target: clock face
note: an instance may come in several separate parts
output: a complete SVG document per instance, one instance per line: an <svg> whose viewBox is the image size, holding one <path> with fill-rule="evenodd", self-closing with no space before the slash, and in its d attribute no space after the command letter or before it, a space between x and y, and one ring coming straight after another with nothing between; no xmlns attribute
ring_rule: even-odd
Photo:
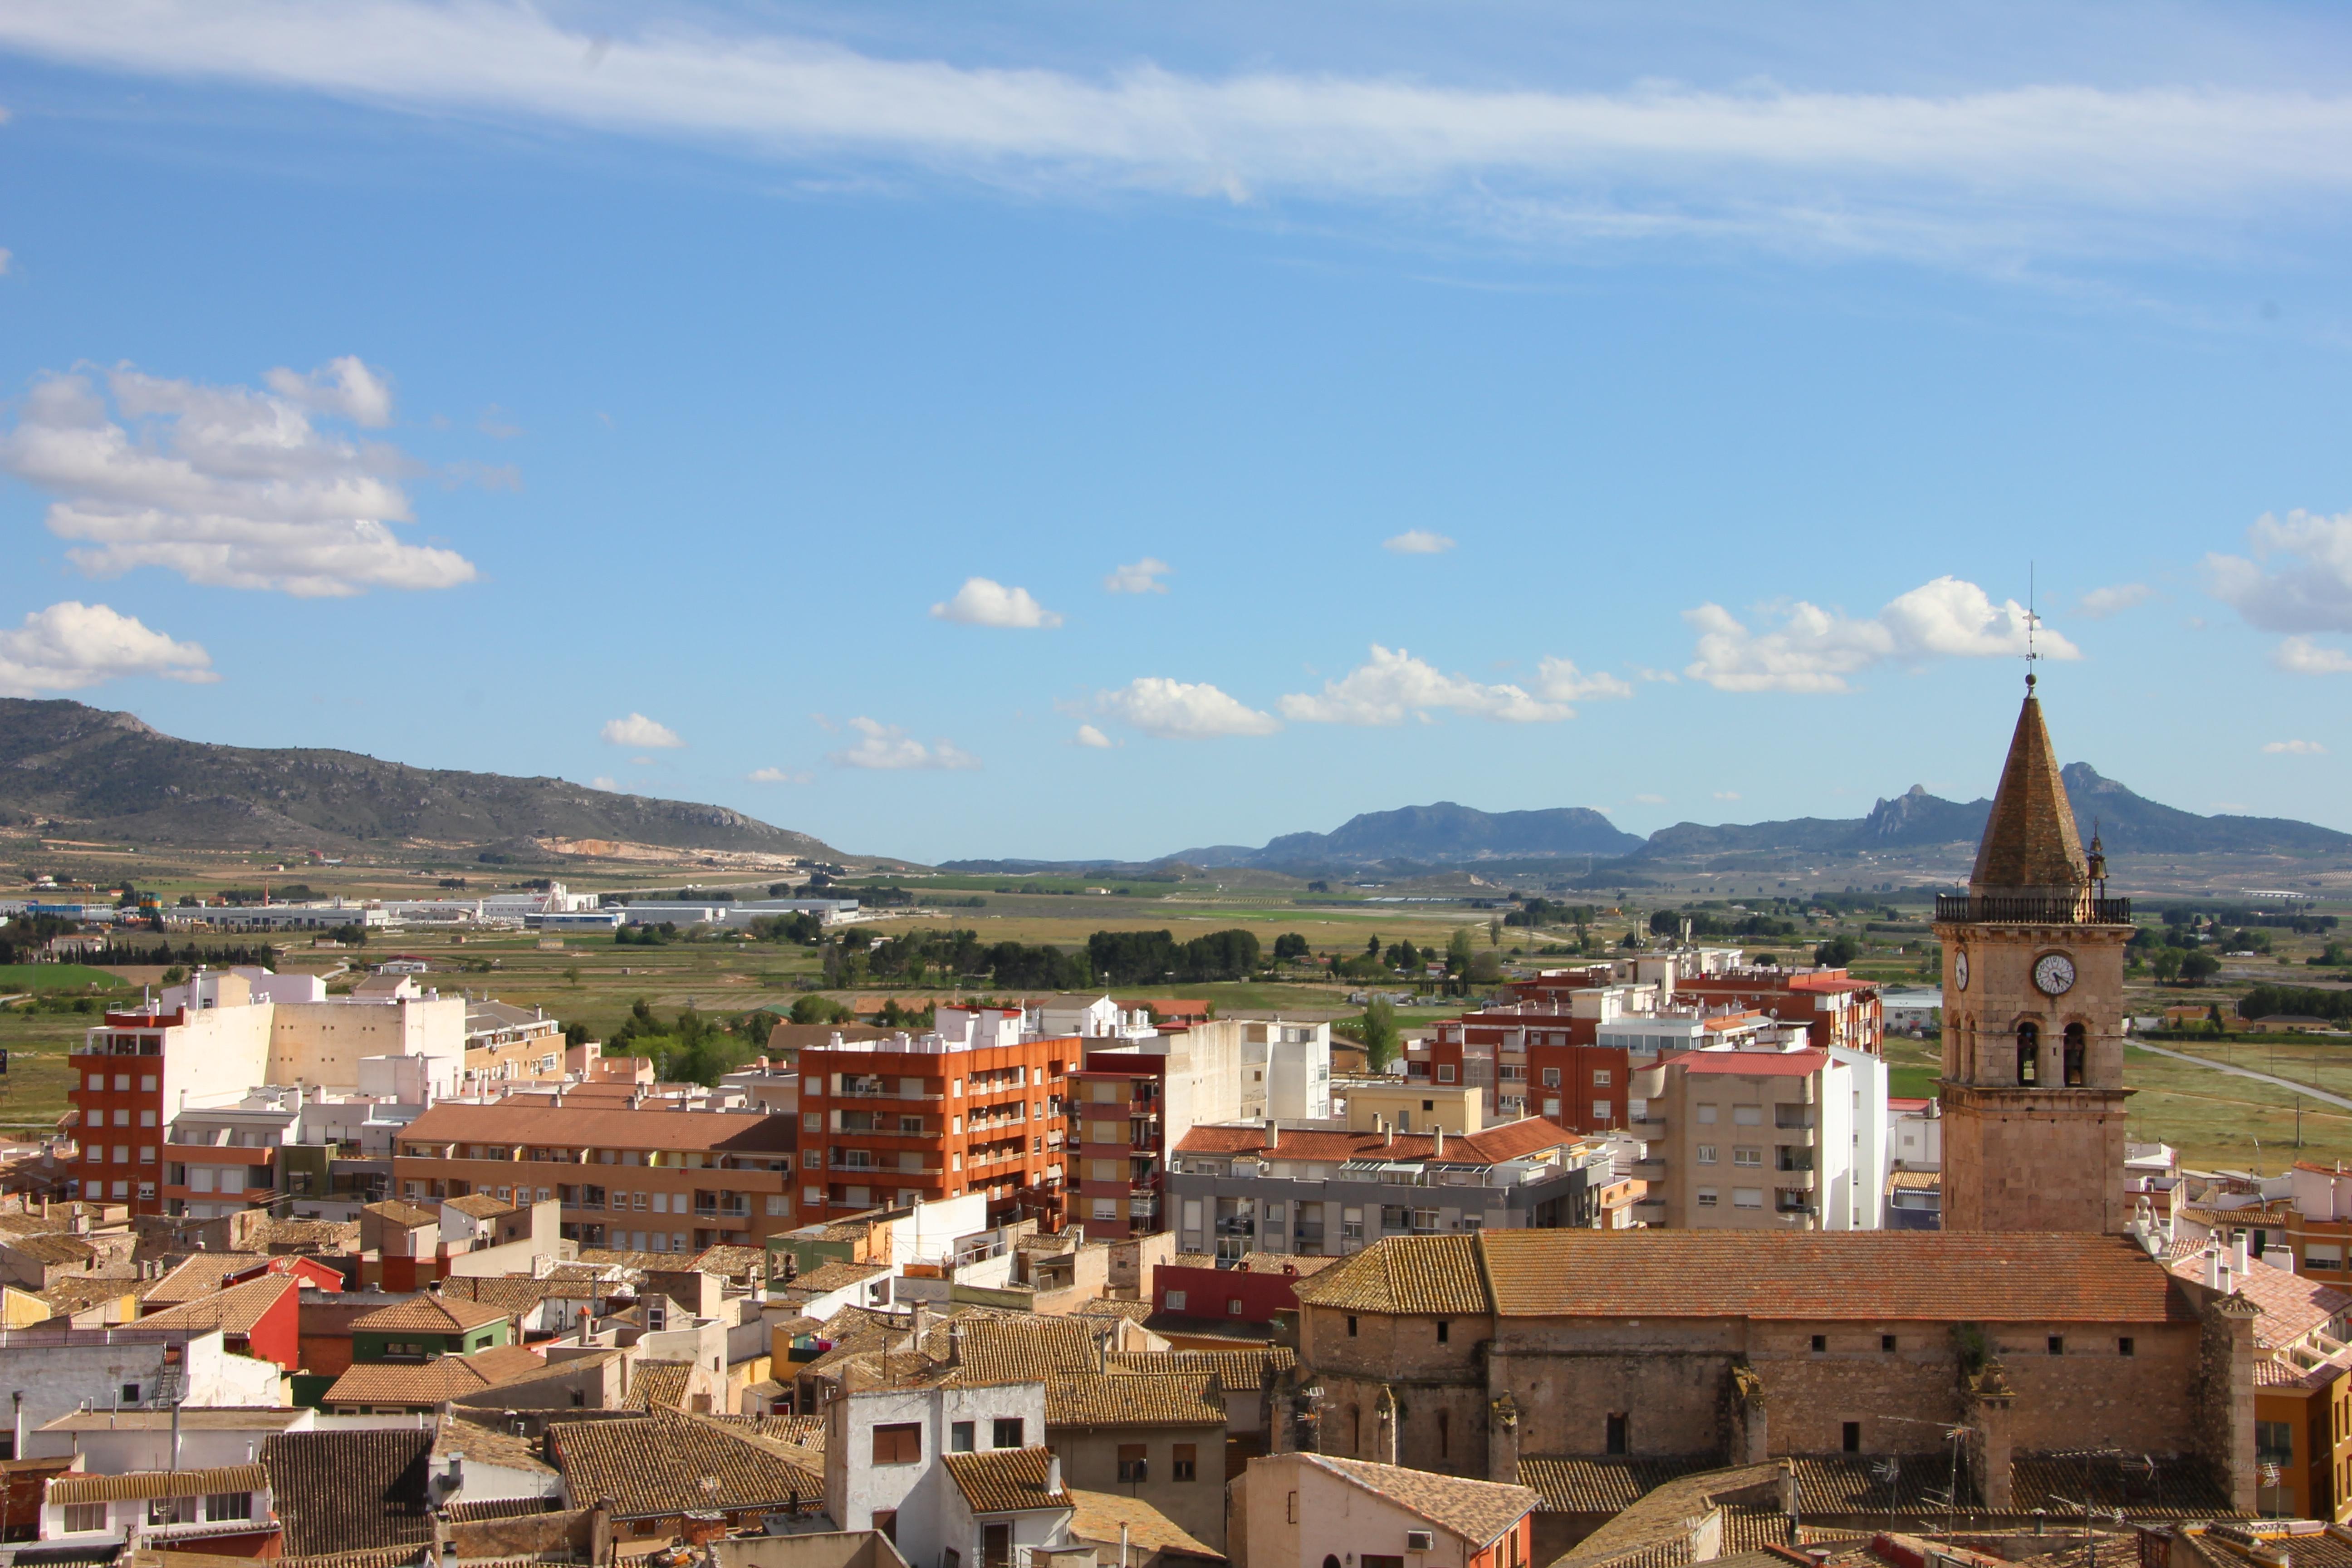
<svg viewBox="0 0 2352 1568"><path fill-rule="evenodd" d="M1956 952L1954 963L1954 979L1958 989L1965 991L1969 985L1969 961L1966 950Z"/></svg>
<svg viewBox="0 0 2352 1568"><path fill-rule="evenodd" d="M2076 973L2073 961L2063 953L2050 953L2037 961L2032 973L2035 985L2046 994L2056 996L2068 991L2075 982Z"/></svg>

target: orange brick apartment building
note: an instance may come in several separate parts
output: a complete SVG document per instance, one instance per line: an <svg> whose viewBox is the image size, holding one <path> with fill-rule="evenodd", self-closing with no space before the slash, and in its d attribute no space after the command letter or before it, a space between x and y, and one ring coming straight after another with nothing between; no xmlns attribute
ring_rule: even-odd
<svg viewBox="0 0 2352 1568"><path fill-rule="evenodd" d="M1024 1033L1023 1010L1016 1008L940 1008L934 1033L804 1047L800 1055L801 1223L813 1223L873 1208L985 1193L992 1222L1032 1216L1059 1227L1069 1158L1066 1100L1067 1076L1080 1062L1085 1042L1077 1037L1030 1037Z"/></svg>

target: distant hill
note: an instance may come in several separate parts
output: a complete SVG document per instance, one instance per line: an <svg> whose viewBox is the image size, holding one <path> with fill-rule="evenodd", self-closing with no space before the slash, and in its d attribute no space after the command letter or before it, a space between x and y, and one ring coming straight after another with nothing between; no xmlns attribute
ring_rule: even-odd
<svg viewBox="0 0 2352 1568"><path fill-rule="evenodd" d="M835 859L838 853L813 837L776 827L728 808L600 791L559 779L415 768L339 750L238 748L184 741L162 734L133 716L65 700L0 700L0 825L43 825L75 836L157 844L332 847L375 840L422 839L443 843L527 848L537 838L599 839L681 848L740 851Z"/></svg>
<svg viewBox="0 0 2352 1568"><path fill-rule="evenodd" d="M1280 836L1257 850L1228 846L1181 850L1171 858L1206 868L1238 866L1265 868L1366 865L1400 860L1433 864L1459 864L1507 857L1621 857L1643 847L1643 839L1616 828L1600 813L1581 806L1490 814L1448 801L1357 816L1328 834L1306 832Z"/></svg>
<svg viewBox="0 0 2352 1568"><path fill-rule="evenodd" d="M1229 845L1195 847L1151 861L951 860L941 868L987 873L1087 872L1138 874L1181 865L1206 869L1252 868L1305 874L1382 865L1423 870L1493 862L1594 857L1634 868L1645 863L1735 854L1805 853L1830 856L1978 842L1990 810L1989 798L1962 803L1939 798L1916 784L1903 795L1877 801L1864 818L1795 818L1743 825L1675 824L1643 839L1617 828L1597 811L1575 807L1491 814L1449 802L1357 816L1329 834L1305 832L1280 836L1261 847ZM2226 853L2308 856L2352 854L2352 835L2288 819L2231 816L2203 816L2150 801L2079 762L2062 770L2084 844L2098 830L2108 851L2117 855Z"/></svg>
<svg viewBox="0 0 2352 1568"><path fill-rule="evenodd" d="M2062 770L2081 838L2087 845L2095 830L2110 854L2240 853L2303 856L2352 853L2352 836L2291 819L2231 816L2203 816L2148 800L2081 762ZM1678 825L1654 832L1634 859L1651 860L1739 852L1773 851L1842 853L1958 843L1972 845L1980 837L1992 803L1983 798L1963 804L1935 797L1917 784L1904 795L1876 803L1868 816L1859 819L1804 818L1742 826Z"/></svg>

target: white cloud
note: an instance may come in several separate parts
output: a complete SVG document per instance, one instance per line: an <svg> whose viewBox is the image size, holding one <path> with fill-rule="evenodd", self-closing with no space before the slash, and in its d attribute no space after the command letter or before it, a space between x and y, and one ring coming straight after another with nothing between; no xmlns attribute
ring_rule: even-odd
<svg viewBox="0 0 2352 1568"><path fill-rule="evenodd" d="M206 649L196 644L178 641L105 605L66 601L26 615L18 627L0 632L0 696L29 697L43 692L83 689L119 678L152 675L194 684L217 681Z"/></svg>
<svg viewBox="0 0 2352 1568"><path fill-rule="evenodd" d="M979 761L943 739L928 746L909 736L902 727L885 725L864 716L849 719L848 727L859 736L857 742L847 750L830 753L829 759L837 766L880 771L921 770L962 771L979 769Z"/></svg>
<svg viewBox="0 0 2352 1568"><path fill-rule="evenodd" d="M1742 797L1738 792L1731 791L1718 791L1713 793L1713 798L1717 801L1724 802L1738 802Z"/></svg>
<svg viewBox="0 0 2352 1568"><path fill-rule="evenodd" d="M1681 677L1673 671L1656 669L1642 666L1631 666L1635 677L1642 681L1670 684L1679 684Z"/></svg>
<svg viewBox="0 0 2352 1568"><path fill-rule="evenodd" d="M347 356L306 377L283 369L267 373L268 392L153 377L128 366L44 377L25 396L15 427L0 435L0 468L56 497L46 516L52 533L89 545L67 553L86 574L111 577L142 566L163 567L204 585L278 590L299 596L341 596L377 587L442 589L474 579L474 564L451 550L403 543L390 525L414 520L398 479L416 466L394 447L320 428L313 415L374 427L390 420L390 392L380 374Z"/></svg>
<svg viewBox="0 0 2352 1568"><path fill-rule="evenodd" d="M969 577L950 601L931 605L931 617L962 624L1005 628L1049 628L1062 625L1062 616L1045 610L1024 587L1007 587L985 577Z"/></svg>
<svg viewBox="0 0 2352 1568"><path fill-rule="evenodd" d="M2154 597L2154 590L2147 584L2135 583L2097 588L2084 594L2077 603L2078 612L2093 619L2103 619L2145 604Z"/></svg>
<svg viewBox="0 0 2352 1568"><path fill-rule="evenodd" d="M487 406L475 424L479 432L495 439L511 439L522 434L521 428L513 423L499 405L494 404Z"/></svg>
<svg viewBox="0 0 2352 1568"><path fill-rule="evenodd" d="M1995 605L1977 584L1946 575L1899 596L1871 618L1856 619L1799 600L1782 610L1780 629L1758 634L1713 602L1685 613L1684 618L1697 631L1696 658L1684 673L1726 691L1836 692L1849 689L1847 677L1886 661L1917 662L1938 657L2022 656L2027 650L2027 610L2012 600ZM2034 642L2043 658L2078 659L2079 649L2044 625Z"/></svg>
<svg viewBox="0 0 2352 1568"><path fill-rule="evenodd" d="M1167 584L1160 579L1173 571L1167 563L1153 557L1147 556L1134 563L1118 565L1104 578L1104 586L1107 592L1133 594L1167 592Z"/></svg>
<svg viewBox="0 0 2352 1568"><path fill-rule="evenodd" d="M2266 754L2305 755L2326 755L2327 748L2323 744L2311 741L2298 739L2263 743L2261 749Z"/></svg>
<svg viewBox="0 0 2352 1568"><path fill-rule="evenodd" d="M612 745L636 748L672 749L683 747L686 742L667 726L633 710L626 718L606 721L600 732L603 742Z"/></svg>
<svg viewBox="0 0 2352 1568"><path fill-rule="evenodd" d="M1368 661L1337 680L1327 680L1320 693L1284 695L1278 705L1284 716L1297 721L1393 726L1410 715L1426 720L1433 711L1444 710L1510 722L1551 722L1572 718L1574 712L1560 694L1628 696L1631 689L1610 676L1582 677L1567 661L1547 658L1540 668L1541 697L1514 684L1482 684L1461 676L1447 676L1402 649L1391 650L1374 644Z"/></svg>
<svg viewBox="0 0 2352 1568"><path fill-rule="evenodd" d="M391 424L393 401L388 378L353 355L339 357L306 376L282 367L266 372L263 379L272 393L297 407L345 418L364 428L382 428Z"/></svg>
<svg viewBox="0 0 2352 1568"><path fill-rule="evenodd" d="M1633 694L1633 688L1622 679L1605 672L1583 674L1572 661L1548 656L1539 661L1535 690L1542 697L1552 701L1568 702L1597 699L1630 699Z"/></svg>
<svg viewBox="0 0 2352 1568"><path fill-rule="evenodd" d="M370 0L324 8L300 0L226 0L142 5L136 25L88 0L19 0L0 10L0 43L45 58L170 79L226 79L430 113L458 112L716 144L754 157L840 163L876 159L1029 191L1157 190L1185 199L1253 203L1287 197L1424 207L1515 239L1591 245L1681 240L2009 262L2042 249L2220 251L2259 213L2329 212L2352 184L2352 98L2323 90L2202 85L2101 86L2058 80L1962 91L1800 90L1747 80L1720 89L1643 79L1614 91L1567 90L1260 67L1213 78L1136 62L1102 74L864 53L824 40L678 16L609 11L568 29L553 6ZM586 30L614 17L628 24L609 36Z"/></svg>
<svg viewBox="0 0 2352 1568"><path fill-rule="evenodd" d="M2247 531L2253 559L2214 553L2203 563L2213 595L2236 608L2249 624L2264 630L2289 633L2352 630L2352 512L2326 518L2296 509L2283 521L2265 512ZM2265 572L2261 563L2275 555L2294 558L2282 569Z"/></svg>
<svg viewBox="0 0 2352 1568"><path fill-rule="evenodd" d="M811 782L813 775L804 772L796 772L776 767L763 767L753 771L747 775L749 782L773 784L798 784Z"/></svg>
<svg viewBox="0 0 2352 1568"><path fill-rule="evenodd" d="M1099 729L1089 723L1080 723L1072 740L1072 743L1083 748L1095 749L1111 749L1115 743Z"/></svg>
<svg viewBox="0 0 2352 1568"><path fill-rule="evenodd" d="M622 785L614 779L608 775L599 775L591 781L591 787L602 791L611 793L622 793Z"/></svg>
<svg viewBox="0 0 2352 1568"><path fill-rule="evenodd" d="M1655 794L1640 794L1633 797L1637 804L1655 805L1665 804L1667 797Z"/></svg>
<svg viewBox="0 0 2352 1568"><path fill-rule="evenodd" d="M2340 649L2316 644L2307 637L2296 636L2284 638L2273 652L2273 662L2278 668L2291 673L2315 675L2352 673L2352 656Z"/></svg>
<svg viewBox="0 0 2352 1568"><path fill-rule="evenodd" d="M0 276L5 276L13 263L13 252L5 247L0 247Z"/></svg>
<svg viewBox="0 0 2352 1568"><path fill-rule="evenodd" d="M1382 549L1400 554L1432 554L1442 553L1455 548L1456 541L1450 537L1426 530L1412 530L1391 537L1383 542Z"/></svg>
<svg viewBox="0 0 2352 1568"><path fill-rule="evenodd" d="M1251 709L1208 682L1188 683L1160 676L1134 679L1127 687L1099 694L1094 704L1097 710L1157 737L1175 739L1196 739L1266 734L1282 727L1272 715Z"/></svg>

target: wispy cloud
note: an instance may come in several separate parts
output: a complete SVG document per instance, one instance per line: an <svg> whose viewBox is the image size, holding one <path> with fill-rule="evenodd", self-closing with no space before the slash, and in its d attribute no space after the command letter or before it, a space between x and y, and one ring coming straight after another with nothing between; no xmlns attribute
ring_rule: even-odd
<svg viewBox="0 0 2352 1568"><path fill-rule="evenodd" d="M1436 554L1454 549L1457 542L1451 537L1430 531L1415 529L1395 535L1383 542L1382 548L1393 553L1405 554Z"/></svg>
<svg viewBox="0 0 2352 1568"><path fill-rule="evenodd" d="M418 467L397 448L320 424L323 418L373 430L391 422L393 393L383 374L347 355L305 375L281 367L264 374L265 391L149 375L128 365L46 376L23 398L15 427L0 434L0 468L56 498L45 518L51 532L82 545L67 554L85 574L111 577L142 567L163 567L203 585L282 591L297 596L341 596L377 587L436 590L473 580L477 569L455 551L404 542L391 525L414 521L400 479Z"/></svg>
<svg viewBox="0 0 2352 1568"><path fill-rule="evenodd" d="M777 767L761 767L751 772L746 776L749 782L769 784L801 784L812 782L813 775L805 772L798 772Z"/></svg>
<svg viewBox="0 0 2352 1568"><path fill-rule="evenodd" d="M1169 739L1203 739L1268 734L1282 728L1273 716L1248 707L1210 682L1189 683L1164 677L1142 677L1122 688L1097 695L1093 710L1153 736Z"/></svg>
<svg viewBox="0 0 2352 1568"><path fill-rule="evenodd" d="M849 719L848 727L860 738L848 749L828 754L836 766L865 770L887 771L929 770L958 771L977 770L981 765L978 760L944 739L927 745L910 736L902 727L884 724L865 716Z"/></svg>
<svg viewBox="0 0 2352 1568"><path fill-rule="evenodd" d="M1168 584L1160 580L1173 570L1169 564L1153 557L1147 556L1138 562L1115 567L1104 579L1105 591L1112 593L1138 594L1167 592Z"/></svg>
<svg viewBox="0 0 2352 1568"><path fill-rule="evenodd" d="M121 677L152 676L195 684L218 680L206 650L196 643L178 641L105 605L66 601L26 615L18 626L0 632L0 696L30 697L46 692L83 689Z"/></svg>
<svg viewBox="0 0 2352 1568"><path fill-rule="evenodd" d="M2252 558L2213 553L2203 563L2208 583L2215 595L2236 608L2248 624L2263 630L2294 634L2352 631L2352 512L2326 517L2296 509L2283 520L2265 512L2247 531ZM2267 570L2264 563L2284 557L2284 563Z"/></svg>
<svg viewBox="0 0 2352 1568"><path fill-rule="evenodd" d="M1924 661L1937 658L2014 656L2027 652L2028 612L2012 599L1997 605L1975 584L1946 575L1895 598L1874 616L1858 619L1799 600L1780 610L1779 629L1759 633L1712 602L1684 614L1698 635L1695 660L1684 672L1719 689L1739 691L1838 692L1850 689L1849 677L1883 663ZM2081 653L2068 639L2043 626L2034 642L2043 658L2077 659Z"/></svg>
<svg viewBox="0 0 2352 1568"><path fill-rule="evenodd" d="M2103 619L2140 605L2154 597L2154 591L2148 584L2134 583L2097 588L2084 594L2077 602L2078 613L2094 619Z"/></svg>
<svg viewBox="0 0 2352 1568"><path fill-rule="evenodd" d="M1116 743L1102 731L1091 723L1081 723L1072 738L1071 744L1088 749L1112 749Z"/></svg>
<svg viewBox="0 0 2352 1568"><path fill-rule="evenodd" d="M569 28L538 5L365 0L324 8L293 0L149 0L132 14L79 0L20 0L0 11L0 46L89 67L163 78L228 79L433 113L455 110L717 145L759 158L835 165L866 159L1034 191L1159 190L1181 199L1410 204L1513 237L1582 245L1694 239L1830 251L2006 259L2035 253L2211 249L2220 216L2327 206L2352 187L2352 96L2168 84L2108 87L2058 81L1940 93L1640 83L1610 92L1457 86L1419 78L1256 68L1212 78L1138 63L1104 74L884 57L789 34L651 18L607 34Z"/></svg>
<svg viewBox="0 0 2352 1568"><path fill-rule="evenodd" d="M2273 651L2272 660L2276 667L2290 673L2318 675L2352 673L2352 655L2341 649L2315 643L2308 637L2297 636L2285 637Z"/></svg>
<svg viewBox="0 0 2352 1568"><path fill-rule="evenodd" d="M638 712L633 711L624 718L608 721L600 731L601 739L607 744L639 749L677 749L686 745L678 734L668 727Z"/></svg>
<svg viewBox="0 0 2352 1568"><path fill-rule="evenodd" d="M2326 755L2328 749L2322 743L2307 740L2296 739L2264 743L2261 749L2264 753L2303 756Z"/></svg>
<svg viewBox="0 0 2352 1568"><path fill-rule="evenodd" d="M988 578L976 576L967 579L951 600L932 605L929 614L933 618L968 625L1016 629L1051 628L1062 625L1062 616L1045 609L1024 588L1006 586Z"/></svg>

